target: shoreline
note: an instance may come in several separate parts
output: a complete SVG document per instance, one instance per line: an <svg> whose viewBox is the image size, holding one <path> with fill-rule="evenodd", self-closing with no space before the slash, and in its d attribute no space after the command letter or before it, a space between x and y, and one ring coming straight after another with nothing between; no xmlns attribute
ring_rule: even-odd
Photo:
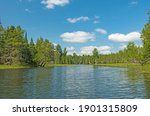
<svg viewBox="0 0 150 116"><path fill-rule="evenodd" d="M150 74L150 64L147 64L142 66L139 64L128 64L122 63L118 63L116 64L93 64L93 66L108 67L112 67L125 68L129 68L138 69L140 73L149 74ZM22 69L25 68L23 69L28 68L36 68L36 67L29 65L0 65L0 70L5 69ZM76 64L48 64L44 66L46 67L44 68L48 67L52 67L57 66L55 67L68 66L72 66Z"/></svg>
<svg viewBox="0 0 150 116"><path fill-rule="evenodd" d="M116 64L95 64L94 66L108 67L112 67L125 68L129 68L136 69L140 72L138 73L146 74L150 74L150 64L146 64L142 66L143 65L137 64L128 64L122 63L118 63Z"/></svg>
<svg viewBox="0 0 150 116"><path fill-rule="evenodd" d="M32 66L28 65L0 65L0 70L3 69L19 69L28 68L32 68Z"/></svg>
<svg viewBox="0 0 150 116"><path fill-rule="evenodd" d="M37 68L35 66L27 65L0 65L0 70L5 69L19 69L32 68ZM73 64L49 64L45 65L45 69L47 67L51 67L58 66L56 67L67 66L73 66Z"/></svg>

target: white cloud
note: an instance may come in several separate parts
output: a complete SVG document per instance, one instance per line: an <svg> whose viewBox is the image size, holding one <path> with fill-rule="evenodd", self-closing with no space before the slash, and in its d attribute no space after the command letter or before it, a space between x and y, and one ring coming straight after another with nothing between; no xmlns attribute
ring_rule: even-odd
<svg viewBox="0 0 150 116"><path fill-rule="evenodd" d="M111 53L111 47L109 46L98 46L100 47L94 46L88 46L86 47L82 47L80 50L80 54L83 55L92 55L92 53L95 47L97 49L100 54L107 54Z"/></svg>
<svg viewBox="0 0 150 116"><path fill-rule="evenodd" d="M78 32L68 32L64 33L61 35L60 36L63 40L64 41L74 43L82 43L90 41L94 41L96 37L95 34L88 32L80 31L76 31Z"/></svg>
<svg viewBox="0 0 150 116"><path fill-rule="evenodd" d="M138 1L134 1L130 2L130 5L137 5L138 3Z"/></svg>
<svg viewBox="0 0 150 116"><path fill-rule="evenodd" d="M133 41L140 40L140 38L141 34L138 32L133 32L126 34L122 34L118 33L112 34L108 36L108 39L116 42L129 42Z"/></svg>
<svg viewBox="0 0 150 116"><path fill-rule="evenodd" d="M96 20L92 22L95 24L98 24L100 22Z"/></svg>
<svg viewBox="0 0 150 116"><path fill-rule="evenodd" d="M27 12L31 12L30 9L26 8L25 11Z"/></svg>
<svg viewBox="0 0 150 116"><path fill-rule="evenodd" d="M80 16L82 17L74 18L68 18L67 21L71 23L75 23L81 21L85 21L83 22L90 20L90 18L86 16Z"/></svg>
<svg viewBox="0 0 150 116"><path fill-rule="evenodd" d="M42 0L42 2L41 3L46 5L46 8L50 9L54 9L56 5L57 6L66 6L64 5L69 4L70 0Z"/></svg>
<svg viewBox="0 0 150 116"><path fill-rule="evenodd" d="M97 28L95 31L100 33L101 34L107 34L107 31L106 30L101 28Z"/></svg>
<svg viewBox="0 0 150 116"><path fill-rule="evenodd" d="M25 1L32 2L32 0L31 0L27 0ZM19 2L23 2L23 0L19 0Z"/></svg>

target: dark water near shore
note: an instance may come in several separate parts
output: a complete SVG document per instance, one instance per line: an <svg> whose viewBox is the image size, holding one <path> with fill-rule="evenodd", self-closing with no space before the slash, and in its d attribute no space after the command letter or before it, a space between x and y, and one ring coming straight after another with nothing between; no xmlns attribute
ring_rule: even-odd
<svg viewBox="0 0 150 116"><path fill-rule="evenodd" d="M77 99L75 98L83 99L88 98L92 99L101 98L121 98L125 99L146 98L150 99L150 78L147 77L147 75L140 74L139 75L138 70L134 69L121 68L101 67L86 65L79 65L75 66L61 67L37 68L27 69L0 70L0 98L15 98L22 99L35 98L48 99L55 98L53 99L62 98L67 99L72 98Z"/></svg>

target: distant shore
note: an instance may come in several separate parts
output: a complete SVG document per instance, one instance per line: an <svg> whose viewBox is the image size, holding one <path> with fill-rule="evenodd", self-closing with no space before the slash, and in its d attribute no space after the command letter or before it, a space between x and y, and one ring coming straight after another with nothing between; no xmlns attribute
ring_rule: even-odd
<svg viewBox="0 0 150 116"><path fill-rule="evenodd" d="M33 68L35 66L27 65L0 65L0 69L16 69L29 68ZM45 66L45 67L49 67L58 66L72 66L74 64L48 64L46 65Z"/></svg>
<svg viewBox="0 0 150 116"><path fill-rule="evenodd" d="M115 64L96 64L93 66L98 66L109 67L113 67L128 68L132 68L136 69L141 73L150 74L150 64L147 64L142 66L139 64L129 64L121 63L117 63ZM16 69L29 68L33 68L33 66L27 65L0 65L0 69ZM75 64L48 64L44 66L46 67L61 66L71 66Z"/></svg>
<svg viewBox="0 0 150 116"><path fill-rule="evenodd" d="M127 68L131 68L136 69L140 72L138 73L150 74L150 64L146 64L142 66L142 65L138 64L134 64L133 63L131 64L130 64L126 63L128 64L124 63L118 63L114 64L98 64L94 65L97 66L110 67L114 67Z"/></svg>

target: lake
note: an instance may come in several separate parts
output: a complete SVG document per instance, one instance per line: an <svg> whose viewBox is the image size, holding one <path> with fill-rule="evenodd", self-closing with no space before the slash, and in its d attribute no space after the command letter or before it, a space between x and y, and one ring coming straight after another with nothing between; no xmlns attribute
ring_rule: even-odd
<svg viewBox="0 0 150 116"><path fill-rule="evenodd" d="M150 79L147 75L139 74L137 69L120 68L108 67L103 67L88 65L75 65L73 66L56 67L40 68L20 69L16 69L10 70L11 69L0 70L0 98L21 99L34 99L32 98L39 99L119 99L136 99L143 98L150 99Z"/></svg>

